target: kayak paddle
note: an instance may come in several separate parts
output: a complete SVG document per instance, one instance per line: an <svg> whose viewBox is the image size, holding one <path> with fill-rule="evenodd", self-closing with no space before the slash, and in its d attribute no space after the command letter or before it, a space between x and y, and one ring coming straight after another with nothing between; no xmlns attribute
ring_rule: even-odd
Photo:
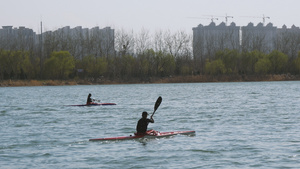
<svg viewBox="0 0 300 169"><path fill-rule="evenodd" d="M151 116L152 117L153 116L155 112L158 108L160 105L162 101L162 97L160 96L159 96L154 106L154 111Z"/></svg>

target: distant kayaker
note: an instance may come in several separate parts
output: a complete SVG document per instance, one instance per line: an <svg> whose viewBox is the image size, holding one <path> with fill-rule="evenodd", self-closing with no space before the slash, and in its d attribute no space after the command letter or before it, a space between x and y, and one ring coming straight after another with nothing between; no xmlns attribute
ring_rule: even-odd
<svg viewBox="0 0 300 169"><path fill-rule="evenodd" d="M89 105L92 104L93 101L92 100L91 96L92 96L90 92L87 99L87 103L85 104Z"/></svg>
<svg viewBox="0 0 300 169"><path fill-rule="evenodd" d="M150 119L147 118L148 114L145 110L142 114L142 118L138 121L136 128L137 132L137 134L142 134L146 133L147 129L149 123L154 123L154 121L152 115L151 115Z"/></svg>

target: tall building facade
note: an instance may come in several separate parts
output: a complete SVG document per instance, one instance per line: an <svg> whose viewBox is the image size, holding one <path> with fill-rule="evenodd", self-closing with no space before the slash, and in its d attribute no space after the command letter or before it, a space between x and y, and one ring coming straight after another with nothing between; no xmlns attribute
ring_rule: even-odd
<svg viewBox="0 0 300 169"><path fill-rule="evenodd" d="M47 31L40 34L36 34L33 30L24 27L14 28L11 26L3 26L0 30L0 49L9 50L40 50L44 56L49 56L52 51L56 51L65 50L70 52L75 58L80 59L88 55L92 55L96 57L108 57L115 53L114 44L114 29L107 27L100 29L99 27L95 27L91 29L83 28L80 26L74 28L70 28L70 26L63 27L58 29L54 31Z"/></svg>
<svg viewBox="0 0 300 169"><path fill-rule="evenodd" d="M289 56L293 59L295 59L298 55L298 53L300 49L300 29L294 25L290 28L287 28L285 24L282 28L278 28L277 31L276 39L275 40L274 45L277 50L281 51Z"/></svg>
<svg viewBox="0 0 300 169"><path fill-rule="evenodd" d="M223 21L220 25L216 25L213 21L208 26L198 25L198 27L193 28L193 52L194 58L200 59L204 59L213 56L217 51L227 49L234 49L239 50L240 46L239 44L240 42L240 27L236 26L235 23L232 23L228 26L227 27Z"/></svg>
<svg viewBox="0 0 300 169"><path fill-rule="evenodd" d="M287 28L285 25L281 28L276 28L271 22L265 26L261 23L255 26L251 22L247 26L237 27L235 23L231 23L228 27L223 23L217 25L213 22L207 26L199 25L193 29L193 54L195 59L199 59L203 61L208 58L213 57L218 50L230 49L231 50L238 50L242 52L252 51L257 50L266 53L268 53L274 50L278 50L286 54L290 57L296 57L297 53L300 49L300 31L299 27L292 26L291 28Z"/></svg>
<svg viewBox="0 0 300 169"><path fill-rule="evenodd" d="M268 53L276 49L274 43L277 37L277 27L275 27L270 23L265 26L261 23L260 23L256 26L253 25L253 23L250 23L246 26L241 27L242 36L241 37L241 47L242 51L252 51L257 50L266 53Z"/></svg>
<svg viewBox="0 0 300 169"><path fill-rule="evenodd" d="M13 28L13 26L2 26L2 29L0 29L0 49L11 50L31 50L35 48L36 47L35 45L37 41L37 36L35 32L31 29L21 26L18 28Z"/></svg>

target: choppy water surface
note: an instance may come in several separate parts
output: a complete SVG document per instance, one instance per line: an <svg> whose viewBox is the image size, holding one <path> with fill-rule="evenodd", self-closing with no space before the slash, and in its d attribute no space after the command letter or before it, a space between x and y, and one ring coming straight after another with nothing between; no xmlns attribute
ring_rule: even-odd
<svg viewBox="0 0 300 169"><path fill-rule="evenodd" d="M1 168L144 168L295 168L300 168L300 82L251 82L249 83L211 83L112 85L74 86L28 87L0 87L0 164ZM186 136L180 135L169 138L146 140L134 140L103 142L89 142L88 139L95 138L131 135L135 130L136 124L141 115L142 111L152 112L154 104L158 96L162 96L163 100L154 116L155 124L149 124L149 128L162 131L195 130L196 136ZM94 98L99 99L103 102L117 103L116 106L72 107L64 105L79 104L84 104L88 93L92 93Z"/></svg>

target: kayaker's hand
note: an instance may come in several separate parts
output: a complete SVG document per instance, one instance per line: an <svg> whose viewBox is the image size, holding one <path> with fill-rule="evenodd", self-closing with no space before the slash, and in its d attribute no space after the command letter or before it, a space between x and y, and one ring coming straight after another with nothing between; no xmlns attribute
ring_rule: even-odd
<svg viewBox="0 0 300 169"><path fill-rule="evenodd" d="M153 115L151 115L150 120L152 120L153 124L154 122Z"/></svg>

